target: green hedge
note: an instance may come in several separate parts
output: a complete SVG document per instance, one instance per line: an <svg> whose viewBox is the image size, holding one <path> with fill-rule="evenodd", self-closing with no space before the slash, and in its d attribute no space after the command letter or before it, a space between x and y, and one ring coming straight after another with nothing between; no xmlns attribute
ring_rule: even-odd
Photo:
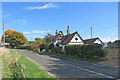
<svg viewBox="0 0 120 80"><path fill-rule="evenodd" d="M51 49L51 52L54 53L61 54L62 52L62 47L55 47Z"/></svg>
<svg viewBox="0 0 120 80"><path fill-rule="evenodd" d="M102 50L102 45L96 44L92 44L90 45L66 45L65 50L66 50L66 54L67 54L71 56L76 56L80 57L89 58L94 57L92 56L104 57L104 54Z"/></svg>

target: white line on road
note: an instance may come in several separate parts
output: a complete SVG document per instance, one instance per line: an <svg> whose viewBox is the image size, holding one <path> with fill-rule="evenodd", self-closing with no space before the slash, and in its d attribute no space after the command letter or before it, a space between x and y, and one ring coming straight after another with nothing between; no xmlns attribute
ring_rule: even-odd
<svg viewBox="0 0 120 80"><path fill-rule="evenodd" d="M97 64L93 64L93 65L101 67L105 67L103 65Z"/></svg>
<svg viewBox="0 0 120 80"><path fill-rule="evenodd" d="M70 66L75 68L83 70L89 72L93 73L104 76L110 78L114 78L114 77L103 74L90 70L80 67L69 64L67 64L63 62L60 63L62 63Z"/></svg>
<svg viewBox="0 0 120 80"><path fill-rule="evenodd" d="M72 67L86 71L92 73L96 74L110 78L115 78L111 76L110 76L97 72L90 70L80 67L69 64L65 63L61 61L58 62L61 63L62 63ZM40 56L46 59L49 59L43 56L39 55Z"/></svg>

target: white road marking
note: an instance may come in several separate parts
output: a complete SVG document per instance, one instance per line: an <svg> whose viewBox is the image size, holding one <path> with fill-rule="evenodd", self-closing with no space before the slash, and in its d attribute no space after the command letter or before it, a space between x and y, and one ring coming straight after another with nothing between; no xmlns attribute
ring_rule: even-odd
<svg viewBox="0 0 120 80"><path fill-rule="evenodd" d="M60 61L57 63L62 63L72 67L86 71L92 73L96 74L110 78L115 78L111 76L110 76L97 72L90 70L80 67L69 64L65 63L61 61ZM42 56L38 54L40 56L46 59L49 59L44 56ZM98 65L97 64L97 66L98 66Z"/></svg>
<svg viewBox="0 0 120 80"><path fill-rule="evenodd" d="M72 67L83 70L89 72L93 73L104 76L110 78L114 78L114 77L103 74L90 70L80 67L69 64L67 64L63 62L61 62Z"/></svg>
<svg viewBox="0 0 120 80"><path fill-rule="evenodd" d="M93 65L101 67L105 67L103 65L97 64L93 64Z"/></svg>

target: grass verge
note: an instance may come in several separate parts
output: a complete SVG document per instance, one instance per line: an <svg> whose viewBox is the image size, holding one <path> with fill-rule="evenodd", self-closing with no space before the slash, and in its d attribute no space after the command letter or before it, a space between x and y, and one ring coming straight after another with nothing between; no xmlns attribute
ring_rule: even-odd
<svg viewBox="0 0 120 80"><path fill-rule="evenodd" d="M18 53L18 52L11 51L2 55L3 65L2 69L3 67L3 75L2 73L3 78L40 78L45 80L49 80L50 79L55 80L55 78L47 72L41 68L38 64L36 64L27 58L23 55Z"/></svg>
<svg viewBox="0 0 120 80"><path fill-rule="evenodd" d="M67 58L73 59L77 60L90 62L97 63L104 61L105 61L105 60L97 58L88 58L90 59L87 58L85 59L81 57L74 56L70 56L65 54L61 54L51 53L46 53L48 54L57 56Z"/></svg>

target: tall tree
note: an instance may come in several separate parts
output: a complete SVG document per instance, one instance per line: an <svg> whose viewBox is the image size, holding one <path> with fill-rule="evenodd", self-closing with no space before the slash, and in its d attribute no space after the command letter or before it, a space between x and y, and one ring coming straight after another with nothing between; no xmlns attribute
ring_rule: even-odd
<svg viewBox="0 0 120 80"><path fill-rule="evenodd" d="M53 35L48 33L48 34L44 36L46 37L42 39L46 40L46 42L50 42L50 40L55 36Z"/></svg>
<svg viewBox="0 0 120 80"><path fill-rule="evenodd" d="M17 32L18 31L8 29L5 33L5 42L10 44L10 46L15 47L13 46L19 47L17 46L22 45L26 43L27 43L27 41L26 37L23 37L25 36L21 33ZM3 34L2 36L2 42L3 40Z"/></svg>

